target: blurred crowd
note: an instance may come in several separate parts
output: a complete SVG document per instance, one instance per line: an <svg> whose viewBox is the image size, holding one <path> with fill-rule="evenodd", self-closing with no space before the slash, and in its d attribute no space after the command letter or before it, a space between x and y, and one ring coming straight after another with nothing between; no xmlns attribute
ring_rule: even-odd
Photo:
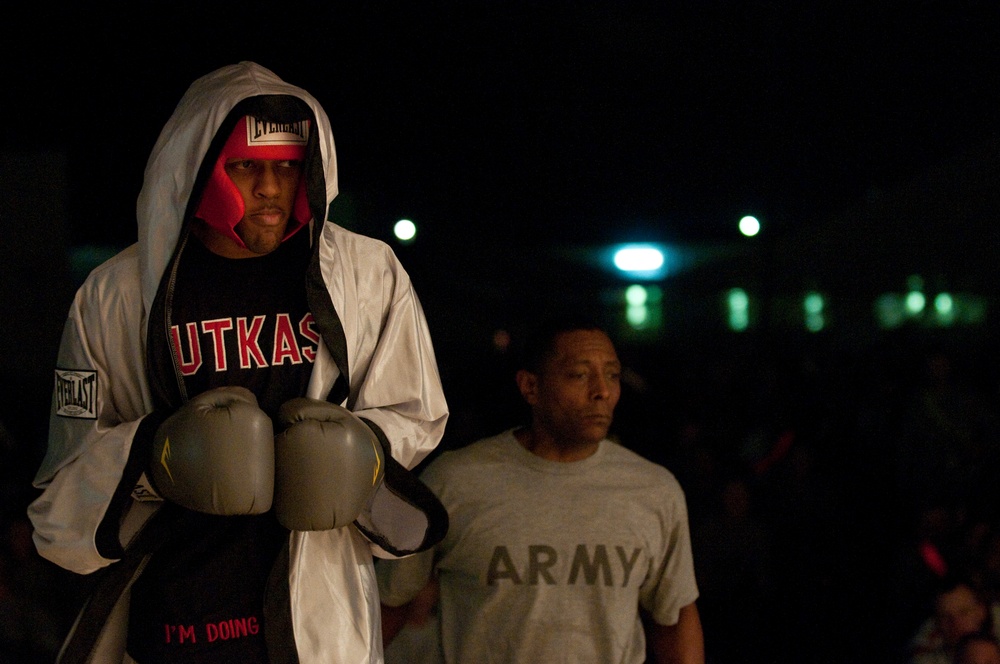
<svg viewBox="0 0 1000 664"><path fill-rule="evenodd" d="M936 341L903 332L885 336L860 352L813 345L766 343L751 338L736 344L665 349L655 358L648 347L620 347L625 366L624 388L613 433L625 445L672 470L687 496L709 664L773 662L941 664L989 661L957 658L973 633L987 642L966 647L993 647L991 633L1000 627L992 615L1000 604L1000 418L1000 376L995 357L975 344ZM3 500L0 549L0 664L50 662L84 597L90 580L65 573L35 555L25 511L33 493L29 485L43 441L17 441L3 428L0 448ZM472 374L441 365L453 413L442 449L459 446L512 425L518 402L501 357Z"/></svg>

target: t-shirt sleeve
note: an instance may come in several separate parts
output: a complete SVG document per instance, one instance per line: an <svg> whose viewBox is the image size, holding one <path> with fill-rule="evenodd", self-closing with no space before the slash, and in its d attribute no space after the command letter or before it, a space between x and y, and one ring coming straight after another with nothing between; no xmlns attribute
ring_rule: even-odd
<svg viewBox="0 0 1000 664"><path fill-rule="evenodd" d="M381 602L388 606L401 606L413 600L430 580L433 563L434 550L432 549L400 559L380 559L376 561L375 568Z"/></svg>
<svg viewBox="0 0 1000 664"><path fill-rule="evenodd" d="M640 603L652 616L655 621L662 625L673 625L678 622L680 609L694 602L699 595L695 577L687 509L684 494L675 480L664 503L662 515L662 547L658 566L640 592Z"/></svg>
<svg viewBox="0 0 1000 664"><path fill-rule="evenodd" d="M424 588L431 578L438 546L409 556L392 559L377 559L375 567L381 602L389 606L400 606L409 602ZM428 465L420 475L420 479L436 496L440 496L441 486L441 473L439 468L442 464L440 457Z"/></svg>

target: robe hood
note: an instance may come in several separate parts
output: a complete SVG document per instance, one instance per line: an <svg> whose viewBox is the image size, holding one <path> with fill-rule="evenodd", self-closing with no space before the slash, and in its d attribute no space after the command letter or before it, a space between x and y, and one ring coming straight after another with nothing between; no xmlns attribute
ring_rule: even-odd
<svg viewBox="0 0 1000 664"><path fill-rule="evenodd" d="M245 62L223 67L200 78L190 85L159 135L147 163L137 205L138 241L144 311L150 311L162 279L184 229L197 206L197 200L225 139L244 108L253 113L253 102L274 99L288 101L311 114L314 129L310 143L312 156L304 175L309 181L308 197L314 223L324 221L330 204L338 193L337 169L334 142L328 116L315 98L305 90L284 81L271 71L253 62Z"/></svg>

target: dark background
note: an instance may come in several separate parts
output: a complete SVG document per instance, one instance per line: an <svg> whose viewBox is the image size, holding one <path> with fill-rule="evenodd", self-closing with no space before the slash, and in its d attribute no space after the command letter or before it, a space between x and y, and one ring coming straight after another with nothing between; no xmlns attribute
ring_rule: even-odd
<svg viewBox="0 0 1000 664"><path fill-rule="evenodd" d="M425 304L453 414L443 447L457 446L505 426L515 417L506 347L495 343L498 330L514 339L542 312L593 309L613 330L630 371L616 428L624 443L674 470L687 490L701 555L706 632L714 661L893 661L925 607L927 571L912 556L932 507L946 503L947 535L955 540L996 503L982 472L991 469L998 387L995 349L998 59L997 3L976 0L888 2L753 2L706 0L670 3L255 3L140 3L62 7L34 5L6 21L6 91L0 117L3 253L2 332L8 378L0 388L11 533L20 527L30 478L44 448L48 396L56 344L72 291L92 264L135 240L134 208L148 151L189 82L219 66L249 58L313 93L328 110L337 141L341 193L331 214L339 224L393 243ZM698 265L657 283L664 295L663 328L637 335L621 322L623 281L596 264L604 246L630 240L661 241ZM987 313L974 324L945 329L917 323L886 331L873 324L873 301L919 272L934 287L975 295ZM835 310L828 330L814 336L782 323L787 301L807 287L826 291ZM744 284L763 302L756 327L741 335L726 330L718 294ZM736 478L750 494L753 519L719 525L723 488ZM753 243L739 237L735 222L747 212L760 216L764 231ZM419 224L416 243L396 245L390 227L401 216ZM944 456L981 469L973 480L943 473ZM915 453L939 427L947 454ZM741 560L720 563L707 552L720 549Z"/></svg>
<svg viewBox="0 0 1000 664"><path fill-rule="evenodd" d="M28 8L8 34L8 91L1 137L7 147L66 150L72 159L71 227L76 241L119 243L133 238L132 206L148 151L177 100L192 80L216 67L243 59L254 59L314 93L328 110L338 139L342 189L365 211L365 223L381 234L400 214L414 217L440 242L487 236L500 243L616 240L624 228L681 240L733 236L735 218L753 210L779 229L815 223L872 189L904 178L994 131L997 8L989 2L748 2L713 0L675 3L363 3L293 4L276 9L271 3L133 4L117 7Z"/></svg>

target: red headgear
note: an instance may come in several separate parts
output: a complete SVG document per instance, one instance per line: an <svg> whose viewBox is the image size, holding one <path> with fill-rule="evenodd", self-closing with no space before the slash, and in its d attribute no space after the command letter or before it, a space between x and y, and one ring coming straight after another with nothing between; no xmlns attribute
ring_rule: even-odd
<svg viewBox="0 0 1000 664"><path fill-rule="evenodd" d="M231 238L241 247L245 246L241 238L235 233L234 228L244 216L245 208L242 196L225 171L225 165L228 159L304 160L310 122L306 120L288 123L267 122L248 115L239 120L217 159L204 190L196 215L214 229ZM311 218L306 192L304 176L300 180L292 212L284 239L288 238L304 226Z"/></svg>

